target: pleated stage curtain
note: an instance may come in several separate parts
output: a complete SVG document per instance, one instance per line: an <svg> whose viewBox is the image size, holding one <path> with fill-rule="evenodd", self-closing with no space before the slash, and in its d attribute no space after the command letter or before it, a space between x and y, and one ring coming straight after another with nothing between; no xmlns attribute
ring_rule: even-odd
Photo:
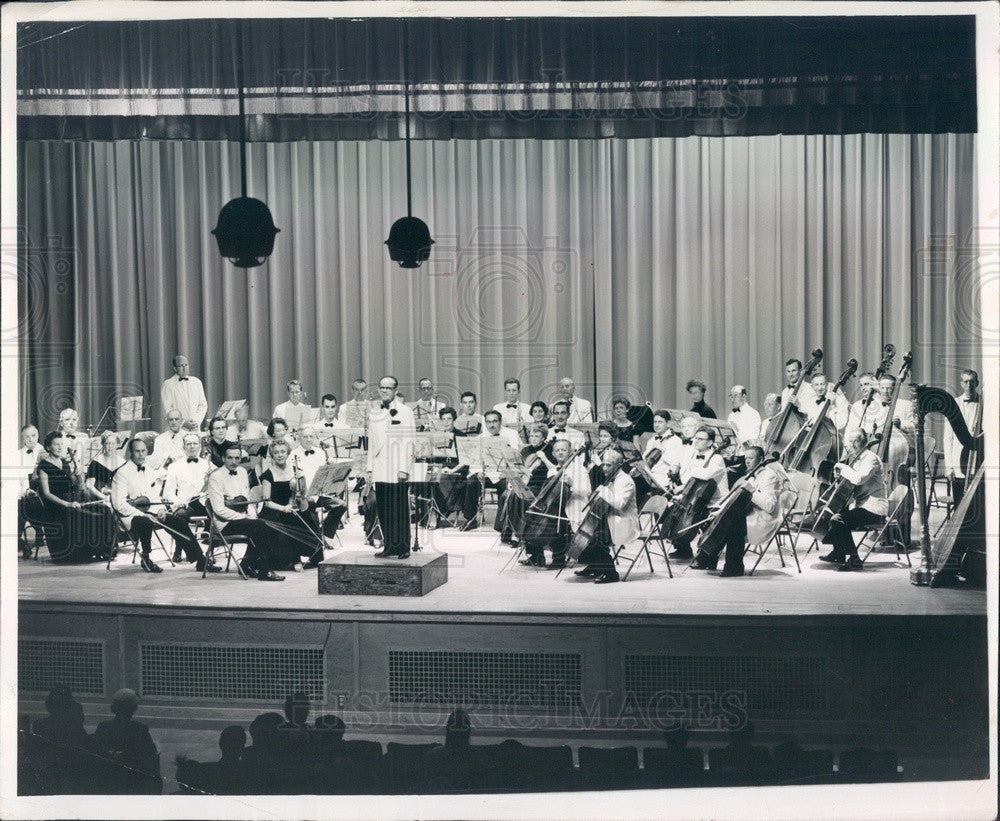
<svg viewBox="0 0 1000 821"><path fill-rule="evenodd" d="M874 369L885 341L915 352L915 380L951 385L962 367L979 360L978 281L969 246L975 211L975 136L947 134L573 140L424 141L413 144L413 214L426 220L436 241L430 260L413 272L391 264L383 244L393 220L406 214L404 145L396 141L250 144L249 194L268 202L280 230L273 255L263 267L244 271L221 259L211 232L222 204L239 192L239 145L219 142L25 142L20 144L20 227L29 251L22 266L23 413L46 430L67 404L80 408L83 424L96 422L115 396L142 393L155 404L175 353L185 353L206 386L211 409L225 399L248 398L255 417L268 417L291 377L303 379L312 404L327 390L343 398L351 379L393 373L410 399L417 379L429 375L452 402L464 388L478 392L482 406L500 401L504 377L520 377L525 397L551 399L559 377L574 376L580 393L603 409L614 392L657 405L689 407L683 384L693 376L709 383L708 402L722 412L730 384L747 384L753 406L781 384L783 360L822 346L834 378L851 356Z"/></svg>

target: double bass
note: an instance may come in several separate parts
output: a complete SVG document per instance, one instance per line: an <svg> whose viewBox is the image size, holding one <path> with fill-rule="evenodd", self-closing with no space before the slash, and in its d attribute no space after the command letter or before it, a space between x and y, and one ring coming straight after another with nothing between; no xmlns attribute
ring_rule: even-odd
<svg viewBox="0 0 1000 821"><path fill-rule="evenodd" d="M891 343L887 343L883 349L883 358L873 374L874 382L872 386L868 388L867 394L862 401L862 413L856 424L851 419L848 424L864 429L864 423L868 413L869 408L874 397L877 392L877 384L879 379L883 376L888 373L896 353L896 347Z"/></svg>
<svg viewBox="0 0 1000 821"><path fill-rule="evenodd" d="M809 378L811 374L823 359L823 353L821 349L815 349L795 384L790 398L778 416L769 423L765 436L764 451L767 456L775 452L783 452L795 439L807 420L806 415L799 410L791 400L796 397L805 379Z"/></svg>
<svg viewBox="0 0 1000 821"><path fill-rule="evenodd" d="M829 409L836 394L857 371L858 361L852 358L834 386L829 389L816 417L812 422L807 424L804 436L786 453L783 463L787 470L800 471L805 463L809 463L815 475L819 475L821 467L824 463L830 464L830 456L835 459L839 442L839 434L835 424L829 417Z"/></svg>
<svg viewBox="0 0 1000 821"><path fill-rule="evenodd" d="M887 490L891 490L896 483L909 483L909 473L908 469L897 472L896 468L905 468L909 455L909 446L905 434L896 430L893 422L898 399L901 388L910 371L912 363L912 352L906 352L894 385L888 406L883 429L877 445L877 454L887 471Z"/></svg>

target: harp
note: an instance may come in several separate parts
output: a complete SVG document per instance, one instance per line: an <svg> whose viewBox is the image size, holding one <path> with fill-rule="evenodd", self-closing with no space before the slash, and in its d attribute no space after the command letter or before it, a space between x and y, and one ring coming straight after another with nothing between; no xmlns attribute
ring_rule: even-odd
<svg viewBox="0 0 1000 821"><path fill-rule="evenodd" d="M916 442L917 487L921 532L922 566L911 570L911 583L933 587L953 579L957 573L966 554L985 554L985 501L983 453L983 436L981 431L970 431L954 397L943 389L916 384L915 410L917 419ZM924 434L925 418L930 413L943 414L963 448L962 461L967 479L965 496L953 512L951 519L943 526L932 544L929 532L926 481L926 456L924 452Z"/></svg>

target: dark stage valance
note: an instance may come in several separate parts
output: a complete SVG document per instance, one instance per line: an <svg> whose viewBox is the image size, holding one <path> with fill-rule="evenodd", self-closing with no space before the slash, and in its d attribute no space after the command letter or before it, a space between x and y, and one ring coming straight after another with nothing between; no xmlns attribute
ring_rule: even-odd
<svg viewBox="0 0 1000 821"><path fill-rule="evenodd" d="M418 19L196 20L25 24L18 29L19 138L26 139L237 139L234 45L242 26L251 141L402 138L403 78L412 82L417 138L577 138L718 135L975 132L975 19L969 16L840 18Z"/></svg>

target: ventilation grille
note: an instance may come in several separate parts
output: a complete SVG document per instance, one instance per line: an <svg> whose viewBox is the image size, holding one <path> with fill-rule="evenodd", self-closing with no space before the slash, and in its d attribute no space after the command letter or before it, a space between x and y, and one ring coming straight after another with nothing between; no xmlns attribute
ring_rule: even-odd
<svg viewBox="0 0 1000 821"><path fill-rule="evenodd" d="M219 646L218 645L172 644L140 644L142 692L146 696L154 696L199 699L230 699L252 701L281 701L291 692L304 691L313 699L322 701L324 696L324 654L322 648L298 647Z"/></svg>
<svg viewBox="0 0 1000 821"><path fill-rule="evenodd" d="M104 695L104 643L98 640L52 639L21 637L18 643L18 685L21 692L45 692L58 685L68 686L75 695Z"/></svg>
<svg viewBox="0 0 1000 821"><path fill-rule="evenodd" d="M389 700L394 703L425 703L479 705L516 704L522 707L570 706L579 703L581 695L581 656L576 654L434 651L389 651Z"/></svg>
<svg viewBox="0 0 1000 821"><path fill-rule="evenodd" d="M745 657L638 655L625 655L624 681L626 692L634 694L642 704L668 693L708 693L719 697L727 693L744 693L749 713L824 713L828 707L827 689L828 683L826 658L809 657Z"/></svg>

